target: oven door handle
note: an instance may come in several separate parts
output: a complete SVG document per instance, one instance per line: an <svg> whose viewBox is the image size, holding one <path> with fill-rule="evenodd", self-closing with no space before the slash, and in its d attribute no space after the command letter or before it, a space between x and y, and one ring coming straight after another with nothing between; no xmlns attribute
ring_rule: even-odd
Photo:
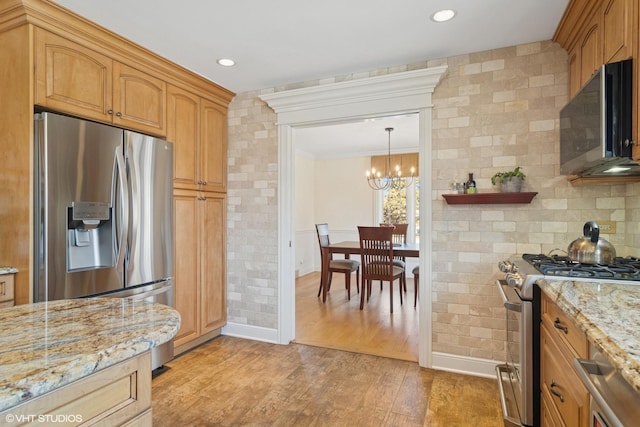
<svg viewBox="0 0 640 427"><path fill-rule="evenodd" d="M505 280L497 280L496 283L503 301L503 304L505 308L511 311L518 312L522 312L522 306L521 302L517 301L513 301L509 300L503 288L504 287L509 287Z"/></svg>

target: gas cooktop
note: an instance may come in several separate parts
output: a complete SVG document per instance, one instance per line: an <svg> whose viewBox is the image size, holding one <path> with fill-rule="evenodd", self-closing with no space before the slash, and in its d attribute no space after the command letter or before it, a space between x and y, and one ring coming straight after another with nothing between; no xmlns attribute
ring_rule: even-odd
<svg viewBox="0 0 640 427"><path fill-rule="evenodd" d="M616 257L613 263L605 265L597 264L594 265L575 262L565 256L555 255L533 254L523 254L522 258L530 264L541 273L546 276L554 276L580 278L588 278L614 280L640 281L640 259L632 257Z"/></svg>

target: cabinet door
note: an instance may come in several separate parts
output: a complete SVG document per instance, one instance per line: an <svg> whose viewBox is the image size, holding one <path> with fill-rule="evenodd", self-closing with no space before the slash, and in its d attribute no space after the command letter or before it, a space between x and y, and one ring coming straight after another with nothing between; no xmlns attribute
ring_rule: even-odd
<svg viewBox="0 0 640 427"><path fill-rule="evenodd" d="M548 427L562 427L565 425L560 421L560 417L557 413L557 410L553 404L548 399L548 394L543 392L541 395L541 426Z"/></svg>
<svg viewBox="0 0 640 427"><path fill-rule="evenodd" d="M633 7L633 0L609 0L603 5L602 22L604 63L614 62L626 59L632 56Z"/></svg>
<svg viewBox="0 0 640 427"><path fill-rule="evenodd" d="M581 76L581 87L590 79L593 74L602 64L601 38L600 29L600 23L599 14L596 13L585 30L579 44L580 52L579 58L581 62L580 64Z"/></svg>
<svg viewBox="0 0 640 427"><path fill-rule="evenodd" d="M569 99L576 95L581 87L582 83L581 73L580 66L580 61L578 57L578 49L574 49L573 51L569 52Z"/></svg>
<svg viewBox="0 0 640 427"><path fill-rule="evenodd" d="M36 27L35 32L35 103L45 107L104 122L111 122L110 114L112 95L112 63L111 59L64 38L50 33Z"/></svg>
<svg viewBox="0 0 640 427"><path fill-rule="evenodd" d="M170 85L167 88L167 140L174 143L174 184L175 188L198 189L197 178L199 157L197 153L200 136L200 97Z"/></svg>
<svg viewBox="0 0 640 427"><path fill-rule="evenodd" d="M227 167L227 109L220 105L202 98L201 105L201 138L200 143L201 171L198 178L202 181L202 189L208 191L226 191Z"/></svg>
<svg viewBox="0 0 640 427"><path fill-rule="evenodd" d="M8 274L4 275L0 275L0 303L6 303L3 306L13 305L14 297L14 274Z"/></svg>
<svg viewBox="0 0 640 427"><path fill-rule="evenodd" d="M226 322L226 240L225 236L226 224L226 195L218 193L203 193L204 200L199 201L203 219L200 230L201 248L200 246L202 264L200 269L201 285L201 326L203 334L223 326Z"/></svg>
<svg viewBox="0 0 640 427"><path fill-rule="evenodd" d="M196 192L191 192L176 190L174 196L175 262L174 260L175 272L174 283L175 307L181 316L181 327L174 339L175 347L189 342L200 335L199 320L199 301L200 297L199 286L199 236L201 232L199 209L200 201Z"/></svg>
<svg viewBox="0 0 640 427"><path fill-rule="evenodd" d="M166 130L166 82L129 66L115 62L114 67L113 118L113 123L119 126L126 127L159 136L165 136Z"/></svg>

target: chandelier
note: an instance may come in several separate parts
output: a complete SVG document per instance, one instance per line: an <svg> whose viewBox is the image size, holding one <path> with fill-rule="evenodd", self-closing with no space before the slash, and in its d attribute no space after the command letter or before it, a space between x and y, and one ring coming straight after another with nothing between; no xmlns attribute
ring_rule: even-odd
<svg viewBox="0 0 640 427"><path fill-rule="evenodd" d="M396 165L392 175L391 160L391 153L390 142L391 132L395 129L391 127L385 128L388 133L388 150L386 170L382 172L372 167L371 170L366 172L366 177L370 187L375 190L401 189L406 188L412 184L415 172L415 167L411 168L409 177L403 177L402 172L399 165Z"/></svg>

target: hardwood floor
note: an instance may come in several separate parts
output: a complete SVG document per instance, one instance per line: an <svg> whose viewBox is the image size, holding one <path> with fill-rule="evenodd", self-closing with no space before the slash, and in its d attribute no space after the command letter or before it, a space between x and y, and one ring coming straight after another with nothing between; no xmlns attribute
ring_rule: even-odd
<svg viewBox="0 0 640 427"><path fill-rule="evenodd" d="M394 315L389 314L388 284L381 293L376 283L369 305L361 312L353 278L352 300L347 301L342 275L335 276L331 292L325 305L317 298L318 272L299 278L296 287L296 342L285 346L231 337L221 336L177 357L166 365L163 372L155 375L152 384L153 426L372 426L497 427L503 424L496 380L420 368L417 363L418 310L413 308L413 285L410 280L402 309L398 298L394 298Z"/></svg>
<svg viewBox="0 0 640 427"><path fill-rule="evenodd" d="M418 362L418 316L419 304L414 310L414 287L412 279L407 279L407 292L403 294L404 301L401 306L398 291L398 280L394 284L394 313L390 314L389 285L385 283L381 292L378 283L374 283L372 295L363 310L359 310L360 297L356 292L356 279L353 273L351 280L351 300L347 299L343 274L335 274L326 303L317 297L320 275L319 271L299 277L296 281L296 343L311 345Z"/></svg>
<svg viewBox="0 0 640 427"><path fill-rule="evenodd" d="M421 368L417 363L299 344L280 345L223 336L206 343L176 358L167 364L164 371L154 377L152 387L153 426L431 426L454 427L458 426L491 427L502 426L502 421L496 381Z"/></svg>

